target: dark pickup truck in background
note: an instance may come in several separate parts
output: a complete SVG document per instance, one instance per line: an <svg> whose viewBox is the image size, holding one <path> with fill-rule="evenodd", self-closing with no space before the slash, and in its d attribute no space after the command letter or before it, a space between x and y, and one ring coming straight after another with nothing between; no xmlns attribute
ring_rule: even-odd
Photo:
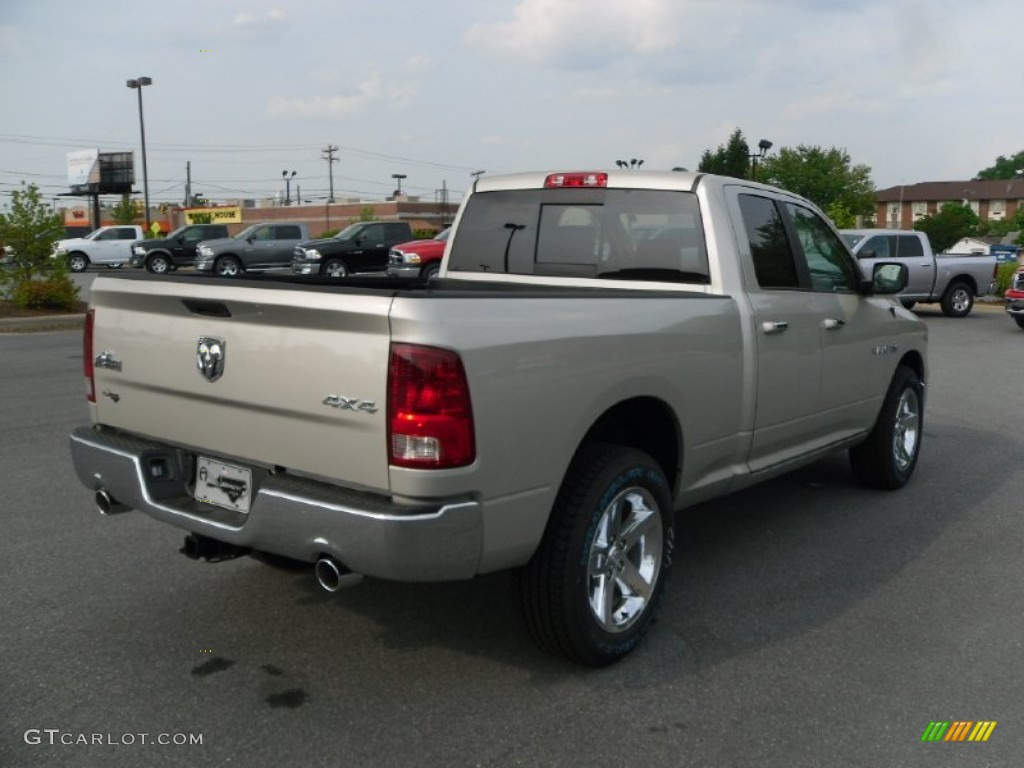
<svg viewBox="0 0 1024 768"><path fill-rule="evenodd" d="M172 232L165 238L137 241L132 244L130 263L133 267L144 267L151 273L163 274L181 267L194 265L197 254L197 246L202 241L230 236L226 224L195 224L182 227Z"/></svg>
<svg viewBox="0 0 1024 768"><path fill-rule="evenodd" d="M351 225L333 237L301 242L294 249L292 259L292 271L297 274L322 276L338 278L357 272L385 271L388 264L388 257L391 247L414 239L410 225L406 222L360 222Z"/></svg>

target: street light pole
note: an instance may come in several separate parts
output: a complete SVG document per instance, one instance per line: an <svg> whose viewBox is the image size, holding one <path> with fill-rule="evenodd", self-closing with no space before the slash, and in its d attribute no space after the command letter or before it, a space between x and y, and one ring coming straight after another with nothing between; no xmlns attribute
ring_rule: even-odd
<svg viewBox="0 0 1024 768"><path fill-rule="evenodd" d="M402 179L408 178L406 174L394 173L396 174L392 174L392 178L396 179L397 183L397 188L394 197L397 199L401 194L401 185Z"/></svg>
<svg viewBox="0 0 1024 768"><path fill-rule="evenodd" d="M148 172L143 112L142 93L143 86L151 85L153 80L149 77L140 77L128 80L126 84L128 88L136 89L138 93L138 105L140 126L142 157L144 189L144 199L146 231L148 232L151 224L150 217L150 210L148 186Z"/></svg>
<svg viewBox="0 0 1024 768"><path fill-rule="evenodd" d="M763 159L766 155L767 151L773 146L772 142L763 138L758 144L759 152L754 154L748 154L751 161L751 180L756 181L757 169L757 162L758 158Z"/></svg>
<svg viewBox="0 0 1024 768"><path fill-rule="evenodd" d="M282 176L286 183L286 194L285 205L289 207L291 203L290 192L290 180L296 176L296 171L291 171L289 177L289 172L286 170L282 172Z"/></svg>

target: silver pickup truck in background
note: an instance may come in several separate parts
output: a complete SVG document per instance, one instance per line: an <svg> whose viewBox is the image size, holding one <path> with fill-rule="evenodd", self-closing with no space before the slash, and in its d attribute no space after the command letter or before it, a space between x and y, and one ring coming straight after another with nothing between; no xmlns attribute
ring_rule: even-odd
<svg viewBox="0 0 1024 768"><path fill-rule="evenodd" d="M773 477L839 450L848 450L854 478L873 488L900 489L914 473L921 445L927 371L925 326L890 297L906 287L906 265L879 262L865 278L825 216L806 200L778 189L726 177L680 172L598 171L480 177L460 208L438 278L245 276L229 282L199 274L96 279L84 337L85 388L92 422L70 435L74 469L104 515L134 509L188 532L183 552L212 561L259 551L310 563L322 588L332 591L362 575L408 581L461 579L512 568L526 624L539 646L586 665L608 665L634 648L652 621L673 559L675 511Z"/></svg>
<svg viewBox="0 0 1024 768"><path fill-rule="evenodd" d="M909 270L908 285L899 297L904 306L911 308L917 303L940 303L943 314L950 317L965 317L970 313L976 297L987 295L993 291L998 264L994 256L974 255L934 254L926 233L914 230L866 229L841 230L841 236L868 275L876 262L896 262L906 264Z"/></svg>

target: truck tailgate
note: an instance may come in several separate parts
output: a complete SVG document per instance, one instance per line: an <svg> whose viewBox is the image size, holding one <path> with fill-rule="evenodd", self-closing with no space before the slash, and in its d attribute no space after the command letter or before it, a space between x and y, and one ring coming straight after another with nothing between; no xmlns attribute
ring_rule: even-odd
<svg viewBox="0 0 1024 768"><path fill-rule="evenodd" d="M104 358L95 368L96 422L201 451L204 455L287 469L340 482L351 487L382 491L388 488L385 409L391 294L350 294L340 310L333 294L239 282L215 284L178 280L147 281L99 277L91 288L94 317L94 358ZM221 375L205 375L199 363L203 338L223 353Z"/></svg>

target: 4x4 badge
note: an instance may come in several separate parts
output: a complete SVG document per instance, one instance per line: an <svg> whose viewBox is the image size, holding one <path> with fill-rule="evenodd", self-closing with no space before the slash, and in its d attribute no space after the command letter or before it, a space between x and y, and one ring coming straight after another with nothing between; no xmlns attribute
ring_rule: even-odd
<svg viewBox="0 0 1024 768"><path fill-rule="evenodd" d="M197 353L196 358L198 371L209 381L213 382L220 378L224 371L226 352L226 342L222 339L211 337L199 337L197 345Z"/></svg>

